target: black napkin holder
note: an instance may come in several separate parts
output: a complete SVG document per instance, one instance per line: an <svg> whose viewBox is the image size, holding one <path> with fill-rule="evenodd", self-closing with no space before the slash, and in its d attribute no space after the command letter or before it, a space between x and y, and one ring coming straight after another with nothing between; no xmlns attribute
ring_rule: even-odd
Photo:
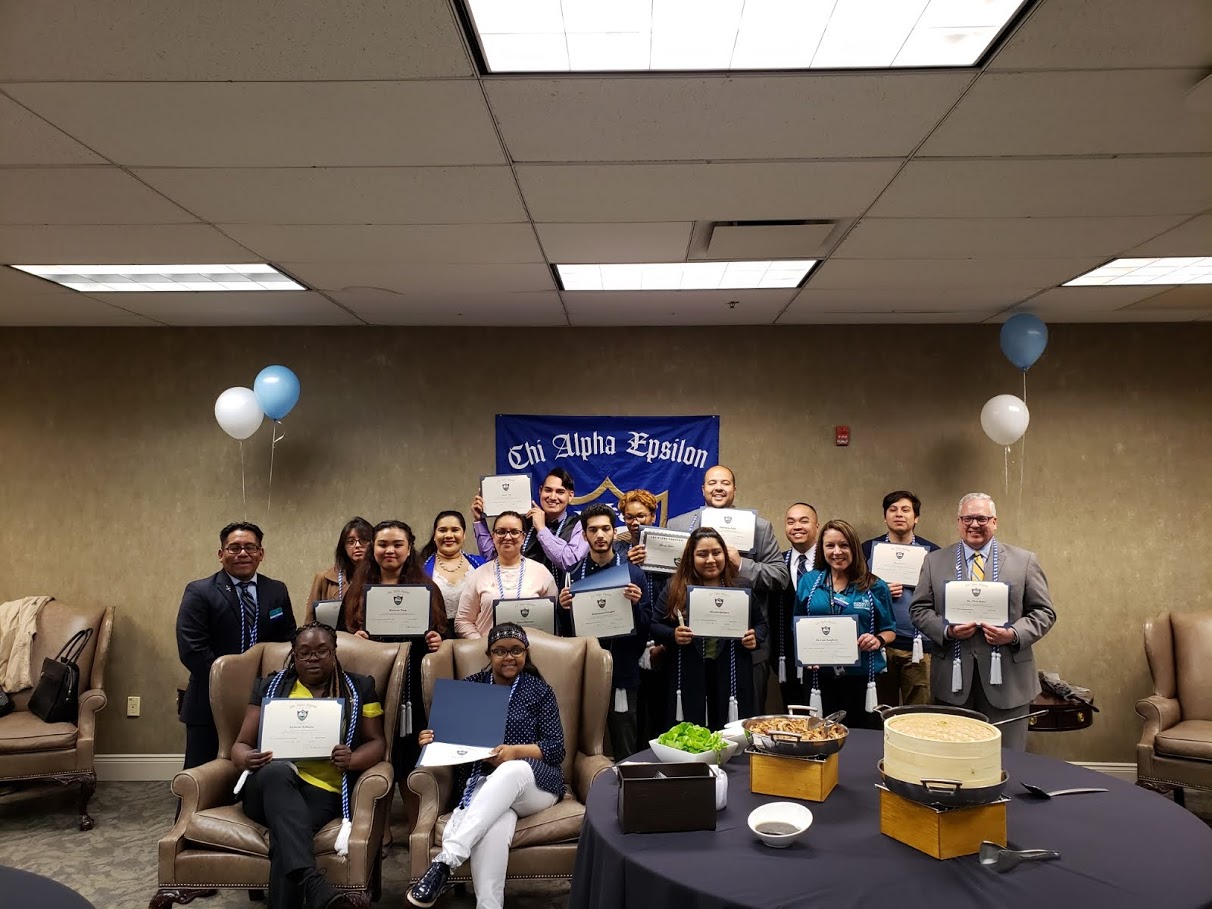
<svg viewBox="0 0 1212 909"><path fill-rule="evenodd" d="M679 763L642 764L638 763L616 765L619 781L618 817L623 833L653 833L684 832L716 829L715 777L706 763L685 762Z"/></svg>

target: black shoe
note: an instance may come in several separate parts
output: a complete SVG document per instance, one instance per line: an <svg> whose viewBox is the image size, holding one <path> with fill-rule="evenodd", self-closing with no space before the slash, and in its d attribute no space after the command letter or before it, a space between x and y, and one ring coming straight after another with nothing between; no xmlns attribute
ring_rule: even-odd
<svg viewBox="0 0 1212 909"><path fill-rule="evenodd" d="M407 894L408 901L413 905L425 909L434 905L446 889L451 868L442 862L434 861L426 872Z"/></svg>

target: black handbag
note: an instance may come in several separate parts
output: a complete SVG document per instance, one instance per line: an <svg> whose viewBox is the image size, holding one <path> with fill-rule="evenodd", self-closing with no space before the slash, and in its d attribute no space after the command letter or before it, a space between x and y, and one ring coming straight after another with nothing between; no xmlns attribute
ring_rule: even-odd
<svg viewBox="0 0 1212 909"><path fill-rule="evenodd" d="M0 718L12 712L15 705L10 695L5 691L3 687L0 687Z"/></svg>
<svg viewBox="0 0 1212 909"><path fill-rule="evenodd" d="M80 657L93 633L93 629L89 628L75 633L62 648L55 659L44 658L40 677L29 702L29 711L47 723L76 722L78 713L79 669L76 662Z"/></svg>

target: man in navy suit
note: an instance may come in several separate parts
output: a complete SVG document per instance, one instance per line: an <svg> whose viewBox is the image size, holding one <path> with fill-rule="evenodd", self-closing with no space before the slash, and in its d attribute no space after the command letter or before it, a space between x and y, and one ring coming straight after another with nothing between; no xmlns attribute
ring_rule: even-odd
<svg viewBox="0 0 1212 909"><path fill-rule="evenodd" d="M256 573L264 556L262 530L253 523L239 522L226 525L219 533L221 547L217 554L223 569L210 577L190 582L185 589L175 625L179 658L191 673L179 717L186 726L185 769L216 759L219 742L209 700L209 677L212 664L218 656L243 652L257 642L288 642L296 624L287 588L283 583Z"/></svg>

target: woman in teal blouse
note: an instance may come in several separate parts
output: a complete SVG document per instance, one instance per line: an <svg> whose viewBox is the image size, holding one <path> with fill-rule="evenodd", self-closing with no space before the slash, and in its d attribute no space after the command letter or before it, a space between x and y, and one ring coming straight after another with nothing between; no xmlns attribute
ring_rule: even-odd
<svg viewBox="0 0 1212 909"><path fill-rule="evenodd" d="M859 728L879 728L880 722L874 711L876 700L874 678L887 667L882 648L895 639L895 623L890 592L887 584L870 573L854 528L846 521L832 520L823 525L813 570L805 574L798 583L794 615L799 616L851 616L857 624L860 659L858 665L812 667L811 704L826 715L840 709L847 712L846 725Z"/></svg>

